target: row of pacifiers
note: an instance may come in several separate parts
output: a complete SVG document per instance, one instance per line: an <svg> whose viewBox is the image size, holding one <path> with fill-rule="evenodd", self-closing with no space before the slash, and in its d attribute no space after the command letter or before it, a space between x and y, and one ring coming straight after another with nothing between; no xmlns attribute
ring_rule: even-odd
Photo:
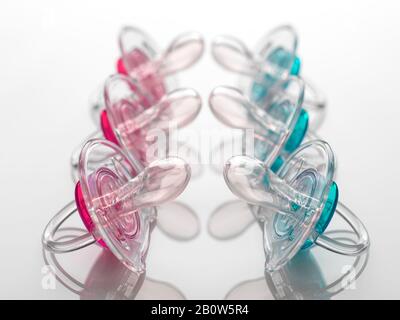
<svg viewBox="0 0 400 320"><path fill-rule="evenodd" d="M232 192L247 203L262 227L267 271L275 271L285 265L298 251L317 245L339 254L358 255L369 247L369 236L362 222L345 206L339 201L339 189L334 180L335 168L334 155L329 145L316 137L310 128L316 128L312 115L325 108L325 103L314 88L300 77L301 60L297 55L297 36L292 27L284 26L275 29L262 39L256 50L251 51L240 41L232 37L219 37L212 42L212 53L216 61L225 68L241 75L241 89L221 86L210 92L209 103L212 113L224 124L232 128L253 129L253 152L234 156L225 163L223 173L226 183ZM154 144L160 149L159 136L150 132L170 134L172 121L175 129L184 127L193 121L200 112L202 98L192 89L173 89L173 75L197 63L204 50L204 39L196 33L188 33L176 37L164 52L159 51L148 35L135 27L124 27L119 34L121 57L117 63L117 74L107 78L99 100L92 106L100 128L72 157L72 169L76 180L75 199L56 214L45 228L42 241L46 249L56 253L75 251L96 242L113 253L125 266L136 272L144 272L151 230L157 218L156 206L175 199L186 188L191 176L191 166L179 157L170 156L167 147L160 159L160 150L154 151ZM349 224L355 236L352 242L330 237L324 233L336 211ZM78 211L88 233L66 239L57 235L57 231L66 220Z"/></svg>

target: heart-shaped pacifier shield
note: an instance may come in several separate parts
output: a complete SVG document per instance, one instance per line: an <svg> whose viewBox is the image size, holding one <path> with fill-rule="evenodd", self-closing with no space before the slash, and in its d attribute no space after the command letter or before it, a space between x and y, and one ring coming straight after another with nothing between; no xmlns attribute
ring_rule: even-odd
<svg viewBox="0 0 400 320"><path fill-rule="evenodd" d="M145 33L140 29L133 27L124 27L121 31L119 37L119 41L121 56L117 64L117 69L120 74L126 75L137 80L142 88L152 99L153 103L158 102L166 93L171 91L176 85L174 79L170 77L176 73L190 67L199 60L203 53L204 49L204 41L200 34L194 32L182 34L175 38L164 51L160 51L153 40Z"/></svg>
<svg viewBox="0 0 400 320"><path fill-rule="evenodd" d="M315 141L303 145L292 154L275 174L260 161L247 157L240 156L231 158L226 165L224 173L227 184L234 193L244 200L256 206L252 207L254 214L264 222L264 246L266 257L266 268L270 271L277 270L293 257L301 248L310 246L315 240L326 228L336 208L338 194L336 185L333 181L334 165L334 160L332 151L328 145L321 141Z"/></svg>

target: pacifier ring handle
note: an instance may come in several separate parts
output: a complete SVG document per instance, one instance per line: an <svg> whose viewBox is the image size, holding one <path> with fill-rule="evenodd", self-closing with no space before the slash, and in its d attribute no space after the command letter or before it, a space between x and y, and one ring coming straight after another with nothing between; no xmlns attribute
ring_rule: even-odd
<svg viewBox="0 0 400 320"><path fill-rule="evenodd" d="M50 221L47 225L43 233L42 238L42 243L46 249L55 253L63 253L75 251L90 245L96 242L93 236L89 233L87 233L69 240L60 241L53 239L56 233L63 223L75 213L77 212L77 208L74 200L69 203L56 214Z"/></svg>
<svg viewBox="0 0 400 320"><path fill-rule="evenodd" d="M361 253L369 247L369 236L367 231L365 227L361 221L350 209L340 202L338 202L337 206L336 211L350 226L357 236L357 242L354 244L350 244L338 241L331 238L327 236L322 234L315 240L315 244L328 250L336 253L349 256L353 256L357 255Z"/></svg>

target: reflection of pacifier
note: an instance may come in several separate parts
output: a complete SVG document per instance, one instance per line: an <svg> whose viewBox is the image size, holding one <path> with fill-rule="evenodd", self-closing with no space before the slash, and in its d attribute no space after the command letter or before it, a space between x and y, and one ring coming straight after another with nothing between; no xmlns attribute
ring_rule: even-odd
<svg viewBox="0 0 400 320"><path fill-rule="evenodd" d="M254 214L264 223L264 248L266 256L266 269L271 272L279 269L283 266L301 249L307 248L315 244L337 253L345 255L357 255L369 247L369 237L367 231L361 221L346 207L338 201L339 193L338 188L333 179L335 169L333 152L328 144L320 140L316 140L304 144L292 153L279 170L275 173L268 168L265 163L245 156L237 156L230 159L226 164L224 170L224 175L227 185L236 196L253 205ZM333 239L323 234L336 211L350 225L357 237L357 244L344 243Z"/></svg>
<svg viewBox="0 0 400 320"><path fill-rule="evenodd" d="M143 168L139 167L132 155L124 152L117 145L105 140L90 140L84 146L80 154L78 171L79 179L75 189L75 199L54 216L44 230L42 242L47 249L56 253L73 251L84 247L97 241L102 246L109 249L120 261L133 271L142 272L145 268L145 259L148 247L150 222L157 216L155 206L174 199L184 190L190 178L190 166L180 158L172 157L156 161ZM64 241L54 240L57 230L77 210L89 234ZM104 157L99 160L99 153Z"/></svg>
<svg viewBox="0 0 400 320"><path fill-rule="evenodd" d="M103 136L108 140L122 147L146 165L157 158L165 158L168 152L168 134L170 130L186 126L195 119L201 109L201 99L197 92L191 89L177 89L165 95L154 105L149 104L151 99L134 80L122 75L113 75L105 82L104 93L106 109L102 111L100 116L101 132L96 132L89 137L99 137ZM75 178L81 146L74 150L71 160ZM160 133L164 134L160 137Z"/></svg>
<svg viewBox="0 0 400 320"><path fill-rule="evenodd" d="M154 299L185 299L184 295L175 287L171 284L165 282L154 280L149 278L143 273L138 274L128 269L111 253L107 250L103 250L92 266L84 281L80 281L67 272L58 260L55 254L43 249L43 254L46 265L50 265L58 281L69 290L77 295L83 300L104 299L111 300Z"/></svg>
<svg viewBox="0 0 400 320"><path fill-rule="evenodd" d="M248 299L263 299L292 300L329 299L343 291L354 283L360 276L364 270L368 262L368 250L357 256L352 264L342 264L342 268L338 268L336 273L340 273L340 276L335 276L334 280L327 281L325 274L312 251L309 250L305 251L301 251L281 269L272 273L266 272L264 277L258 279L243 281L230 290L225 298L237 300ZM345 231L328 232L336 239L340 238L341 240L351 242L350 238L346 237ZM338 233L344 235L339 238Z"/></svg>
<svg viewBox="0 0 400 320"><path fill-rule="evenodd" d="M209 99L209 105L214 115L223 123L233 128L246 129L254 129L254 157L266 163L275 173L283 163L285 158L301 144L306 134L308 126L308 114L301 108L304 95L304 82L299 78L291 76L283 80L280 80L271 86L270 93L262 107L253 103L236 89L225 87L217 87L211 93Z"/></svg>
<svg viewBox="0 0 400 320"><path fill-rule="evenodd" d="M282 26L273 30L262 39L256 49L252 52L239 40L230 36L222 36L218 37L213 41L212 48L212 53L216 61L227 70L243 75L244 91L251 101L259 104L263 104L270 93L270 89L278 80L287 78L290 75L299 76L301 62L296 52L298 39L296 32L291 26ZM306 110L317 110L325 107L325 101L310 83L305 83L305 99L304 104Z"/></svg>
<svg viewBox="0 0 400 320"><path fill-rule="evenodd" d="M204 41L200 34L194 33L187 33L180 35L173 40L164 52L160 52L152 39L140 29L126 26L120 31L119 38L119 44L121 55L117 63L117 72L135 79L144 92L149 96L151 105L156 103L168 92L173 88L167 79L178 72L188 68L197 62L203 54L204 46ZM93 114L98 114L104 105L103 97L100 95L93 104ZM95 117L96 121L99 118Z"/></svg>

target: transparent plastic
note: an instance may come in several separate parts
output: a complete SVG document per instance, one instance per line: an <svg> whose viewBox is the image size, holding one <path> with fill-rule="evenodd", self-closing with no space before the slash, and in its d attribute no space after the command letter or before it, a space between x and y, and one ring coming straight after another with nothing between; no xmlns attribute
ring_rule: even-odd
<svg viewBox="0 0 400 320"><path fill-rule="evenodd" d="M253 103L237 89L222 86L214 89L211 93L209 99L209 103L212 113L223 123L231 127L243 129L252 128L255 132L255 143L254 150L256 158L272 166L278 156L282 156L282 152L289 153L296 149L302 142L307 130L308 124L307 114L301 108L304 96L304 82L299 78L291 76L283 80L280 80L271 87L271 93L262 106Z"/></svg>
<svg viewBox="0 0 400 320"><path fill-rule="evenodd" d="M297 48L298 38L294 29L290 26L284 25L274 29L260 40L254 51L249 50L243 42L231 36L219 36L215 38L212 44L212 53L216 61L223 67L228 70L242 75L240 82L242 85L245 93L253 102L263 104L267 96L272 85L278 81L286 78L291 75L300 76L301 61L297 55ZM307 109L319 109L324 108L326 104L322 95L311 85L306 85L306 91L312 90L312 94L306 94L309 98L305 107Z"/></svg>
<svg viewBox="0 0 400 320"><path fill-rule="evenodd" d="M117 62L117 73L128 76L136 81L145 93L151 100L151 104L157 103L166 93L172 90L176 87L175 81L173 75L190 67L196 63L202 56L204 49L204 40L200 34L193 32L182 34L173 39L164 51L160 50L153 39L141 29L130 26L126 26L121 29L119 36L119 44L121 55ZM100 113L103 105L102 98L92 103L93 112Z"/></svg>
<svg viewBox="0 0 400 320"><path fill-rule="evenodd" d="M201 98L197 92L191 89L177 89L170 92L163 96L158 102L153 105L151 103L151 97L145 94L139 85L130 78L122 75L113 75L106 81L104 89L104 96L106 108L101 114L100 119L102 134L96 133L91 135L97 137L103 136L108 140L122 147L133 155L145 165L158 158L163 158L168 154L167 143L164 146L160 144L155 146L156 141L153 136L157 134L156 130L164 131L167 142L168 135L174 128L181 128L189 124L196 118L200 111L201 107ZM82 144L74 150L71 159L72 170L77 171L78 157ZM165 147L163 150L156 148L158 146ZM105 156L97 155L101 158Z"/></svg>
<svg viewBox="0 0 400 320"><path fill-rule="evenodd" d="M54 252L66 252L78 249L93 242L87 235L64 241L54 240L55 233L65 220L74 212L78 211L83 222L89 232L100 245L108 249L124 264L129 268L137 272L143 272L145 268L145 260L148 248L150 232L150 224L156 217L156 211L154 207L176 198L187 186L191 173L189 165L181 159L172 157L156 161L141 169L136 165L137 161L133 160L131 155L121 150L117 145L105 140L91 140L86 143L82 150L79 161L79 181L76 186L75 195L76 208L71 204L64 208L50 221L43 234L43 242L46 248ZM98 154L106 155L101 162L98 158Z"/></svg>
<svg viewBox="0 0 400 320"><path fill-rule="evenodd" d="M339 214L349 223L357 235L359 241L356 245L340 243L325 236L319 241L320 235L324 232L336 210L336 206L338 202L338 189L333 177L335 168L333 152L326 142L316 140L305 144L292 153L275 174L264 162L245 156L237 156L232 158L225 164L224 177L228 186L235 195L253 205L254 214L263 222L264 234L264 248L266 256L266 269L271 272L279 269L287 263L300 249L309 247L314 244L325 243L325 247L334 252L350 255L358 254L369 246L369 239L367 231L363 225L351 211L338 210Z"/></svg>

